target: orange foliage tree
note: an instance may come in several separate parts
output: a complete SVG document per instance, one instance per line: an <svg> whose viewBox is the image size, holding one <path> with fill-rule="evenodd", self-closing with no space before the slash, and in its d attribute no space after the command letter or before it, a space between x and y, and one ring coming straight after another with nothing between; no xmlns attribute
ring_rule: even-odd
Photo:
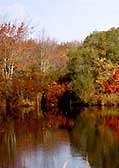
<svg viewBox="0 0 119 168"><path fill-rule="evenodd" d="M6 24L1 24L0 27L0 74L1 78L0 85L1 95L1 99L3 96L5 101L6 107L6 112L10 113L10 100L13 98L12 93L14 92L13 85L13 81L15 77L16 70L18 66L18 58L20 57L22 48L21 46L21 42L22 42L25 40L26 30L27 32L26 27L24 23L21 23L21 24L17 26L15 24L11 24L10 23ZM4 88L3 86L4 84Z"/></svg>
<svg viewBox="0 0 119 168"><path fill-rule="evenodd" d="M11 79L15 71L16 66L15 63L16 58L20 51L19 43L24 37L26 32L26 28L24 24L25 23L22 23L18 26L8 23L10 24L4 24L0 25L0 64L1 74L5 80L10 79Z"/></svg>
<svg viewBox="0 0 119 168"><path fill-rule="evenodd" d="M47 105L47 106L51 107L54 106L52 107L57 107L59 100L63 95L66 90L71 90L72 86L71 83L65 83L59 84L58 82L54 82L50 85L49 85L45 94L46 94L46 99L48 104Z"/></svg>

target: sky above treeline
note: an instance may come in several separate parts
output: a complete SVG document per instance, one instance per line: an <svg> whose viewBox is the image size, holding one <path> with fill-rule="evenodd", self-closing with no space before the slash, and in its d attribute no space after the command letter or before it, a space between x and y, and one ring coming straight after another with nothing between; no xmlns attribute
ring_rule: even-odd
<svg viewBox="0 0 119 168"><path fill-rule="evenodd" d="M104 31L109 29L112 27L119 27L119 0L0 0L0 21L1 23L5 21L23 21L27 24L34 27L34 33L31 35L35 38L39 38L43 31L48 36L60 42L72 41L76 40L79 41L83 41L87 35L88 35L94 31L100 31L104 30Z"/></svg>

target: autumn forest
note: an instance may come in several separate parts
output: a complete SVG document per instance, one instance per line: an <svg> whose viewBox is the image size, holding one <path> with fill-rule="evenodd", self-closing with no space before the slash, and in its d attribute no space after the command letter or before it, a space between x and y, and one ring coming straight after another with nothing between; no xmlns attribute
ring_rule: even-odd
<svg viewBox="0 0 119 168"><path fill-rule="evenodd" d="M42 35L38 40L29 38L29 27L22 23L18 25L9 23L0 25L0 101L1 109L0 120L2 121L8 117L21 118L25 116L25 112L22 113L20 109L23 107L29 107L36 112L33 116L47 115L48 111L52 114L48 117L49 122L51 117L53 121L53 116L62 113L64 114L58 118L63 119L66 124L65 116L69 115L70 118L77 109L73 110L77 106L78 108L84 106L115 106L119 105L119 28L112 28L107 31L94 32L87 36L83 42L74 41L70 42L60 43ZM68 110L69 114L66 114Z"/></svg>

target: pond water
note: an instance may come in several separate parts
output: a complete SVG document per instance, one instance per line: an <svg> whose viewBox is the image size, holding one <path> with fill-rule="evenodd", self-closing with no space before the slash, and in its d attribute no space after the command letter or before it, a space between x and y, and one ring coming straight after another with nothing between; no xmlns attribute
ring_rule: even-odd
<svg viewBox="0 0 119 168"><path fill-rule="evenodd" d="M0 130L0 168L118 168L119 166L119 112L119 108L106 108L100 109L93 107L89 108L83 108L78 115L73 128L69 130L63 129L50 128L46 126L46 123L41 120L31 120L13 121L9 120L5 125L1 125Z"/></svg>

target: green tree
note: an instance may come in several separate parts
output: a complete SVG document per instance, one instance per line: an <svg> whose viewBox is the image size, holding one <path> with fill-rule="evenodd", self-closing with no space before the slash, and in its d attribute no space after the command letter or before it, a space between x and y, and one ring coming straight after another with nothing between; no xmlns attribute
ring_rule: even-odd
<svg viewBox="0 0 119 168"><path fill-rule="evenodd" d="M97 32L93 32L91 35L87 36L85 40L84 41L83 45L86 46L95 48L98 52L98 56L101 58L102 57L104 57L111 60L114 63L119 63L119 28L111 28L111 29L107 31Z"/></svg>
<svg viewBox="0 0 119 168"><path fill-rule="evenodd" d="M87 103L91 101L91 100L95 95L100 93L103 89L102 82L105 80L110 80L112 76L113 71L116 66L118 66L119 62L119 29L113 28L108 31L98 32L94 32L85 39L81 46L78 47L70 50L68 54L69 60L68 68L68 72L71 76L74 89L83 101Z"/></svg>

